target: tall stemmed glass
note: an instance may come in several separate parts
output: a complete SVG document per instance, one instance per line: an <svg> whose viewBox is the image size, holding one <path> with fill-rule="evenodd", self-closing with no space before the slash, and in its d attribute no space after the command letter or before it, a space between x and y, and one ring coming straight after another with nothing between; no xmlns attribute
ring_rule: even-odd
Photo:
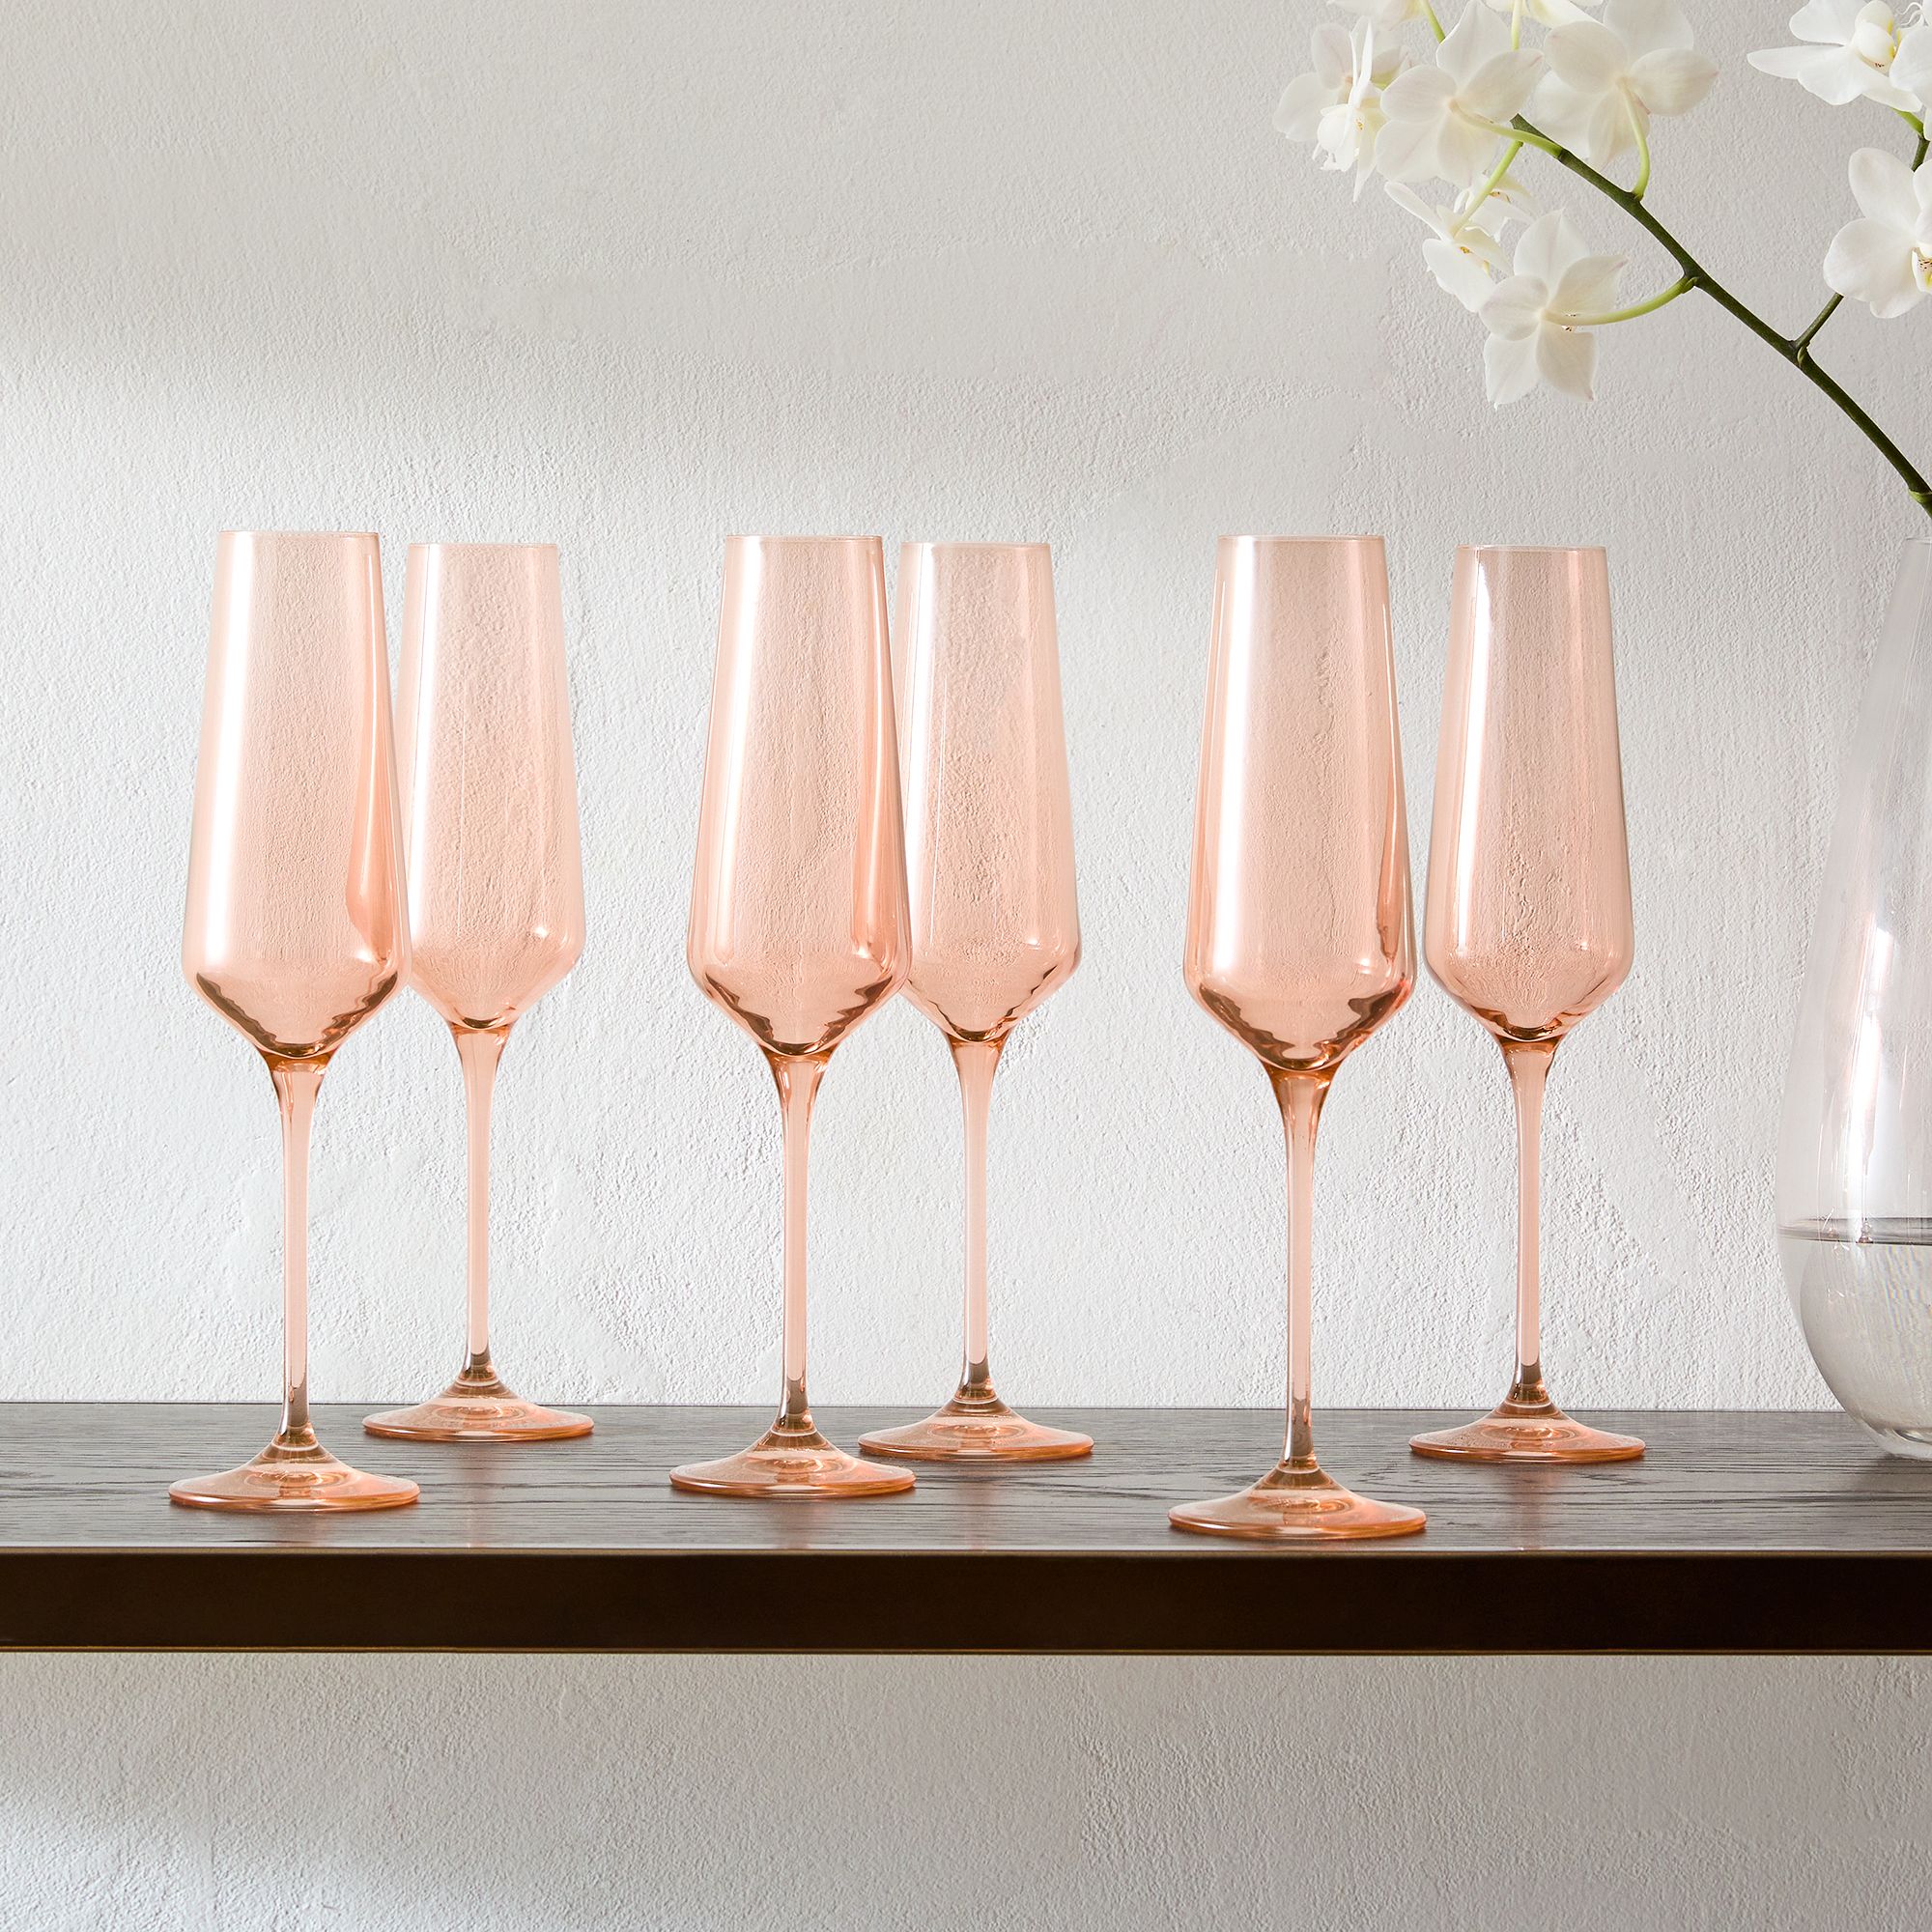
<svg viewBox="0 0 1932 1932"><path fill-rule="evenodd" d="M1424 952L1435 979L1499 1041L1514 1092L1518 1125L1519 1184L1516 1376L1506 1399L1488 1416L1466 1426L1415 1436L1410 1446L1423 1456L1528 1463L1595 1463L1641 1457L1643 1442L1574 1422L1551 1401L1543 1374L1540 1331L1539 1170L1541 1114L1548 1066L1561 1039L1623 982L1633 958L1633 924L1613 674L1607 571L1602 549L1464 547L1457 554L1429 871Z"/></svg>
<svg viewBox="0 0 1932 1932"><path fill-rule="evenodd" d="M1176 1527L1210 1534L1276 1540L1385 1537L1422 1529L1421 1510L1355 1495L1322 1471L1313 1453L1310 1371L1313 1170L1317 1123L1335 1073L1346 1057L1403 1005L1413 986L1413 947L1409 878L1383 543L1379 538L1316 539L1223 537L1219 549L1185 959L1186 982L1200 1004L1263 1062L1280 1108L1288 1144L1288 1422L1282 1461L1248 1490L1169 1512Z"/></svg>
<svg viewBox="0 0 1932 1932"><path fill-rule="evenodd" d="M376 536L233 531L219 537L182 958L189 982L262 1053L277 1094L284 1139L284 1397L280 1430L258 1457L235 1469L172 1485L174 1502L216 1509L314 1511L379 1508L415 1501L414 1482L356 1471L321 1447L310 1425L306 1347L308 1149L313 1109L323 1074L342 1040L390 995L408 966L378 545Z"/></svg>
<svg viewBox="0 0 1932 1932"><path fill-rule="evenodd" d="M906 844L912 940L907 994L948 1037L960 1083L964 1117L966 1214L963 1368L952 1399L923 1422L866 1435L861 1448L913 1459L1038 1461L1088 1455L1092 1437L1030 1422L1009 1409L994 1391L988 1369L986 1257L986 1139L990 1092L1003 1048L1015 1024L1072 975L1080 950L1049 550L1045 544L913 543L901 550L899 687L906 746Z"/></svg>
<svg viewBox="0 0 1932 1932"><path fill-rule="evenodd" d="M835 1448L812 1423L806 1393L806 1195L809 1124L813 1098L832 1052L861 1019L892 997L903 980L906 956L905 877L880 539L731 537L726 546L722 616L688 944L689 965L700 988L745 1029L764 1052L778 1087L783 1124L782 1405L771 1430L742 1454L672 1470L673 1487L709 1493L762 1496L856 1496L912 1488L911 1471L860 1460Z"/></svg>
<svg viewBox="0 0 1932 1932"><path fill-rule="evenodd" d="M587 1435L592 1420L525 1401L503 1383L493 1363L489 1328L489 1193L492 1099L497 1069L514 1023L569 972L582 951L584 927L580 846L556 550L551 545L417 544L410 548L398 724L413 985L449 1025L463 1073L468 1114L468 1330L465 1361L457 1378L431 1402L368 1417L363 1427L375 1435L428 1440L530 1441Z"/></svg>

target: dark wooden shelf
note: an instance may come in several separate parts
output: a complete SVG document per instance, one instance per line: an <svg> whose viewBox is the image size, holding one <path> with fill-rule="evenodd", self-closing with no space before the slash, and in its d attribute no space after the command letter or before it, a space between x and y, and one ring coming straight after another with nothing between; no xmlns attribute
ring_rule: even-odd
<svg viewBox="0 0 1932 1932"><path fill-rule="evenodd" d="M1249 1409L1042 1411L1097 1438L1092 1462L997 1471L924 1469L911 1495L838 1503L765 1503L680 1496L664 1482L671 1463L741 1447L768 1419L756 1408L601 1408L590 1440L509 1448L379 1443L359 1434L360 1407L319 1411L326 1441L367 1465L416 1476L424 1492L416 1508L317 1520L224 1516L171 1507L168 1480L245 1459L272 1427L268 1410L239 1405L0 1405L0 1648L1126 1652L1912 1652L1932 1650L1932 1466L1886 1457L1839 1413L1645 1412L1592 1417L1648 1439L1645 1462L1561 1472L1453 1465L1411 1458L1406 1436L1455 1418L1442 1411L1328 1411L1318 1415L1319 1445L1334 1473L1371 1493L1422 1504L1431 1520L1419 1538L1283 1550L1179 1534L1164 1521L1171 1503L1237 1487L1269 1465L1279 1420ZM840 1442L905 1412L830 1409L820 1419Z"/></svg>

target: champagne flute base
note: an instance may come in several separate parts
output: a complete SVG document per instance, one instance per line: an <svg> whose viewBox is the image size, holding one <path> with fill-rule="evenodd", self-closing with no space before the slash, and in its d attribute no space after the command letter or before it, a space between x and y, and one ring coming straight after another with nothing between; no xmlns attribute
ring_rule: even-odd
<svg viewBox="0 0 1932 1932"><path fill-rule="evenodd" d="M1409 1444L1416 1455L1439 1459L1539 1464L1583 1464L1634 1460L1643 1457L1646 1448L1640 1438L1598 1430L1570 1418L1552 1404L1523 1405L1505 1401L1487 1416L1462 1427L1417 1435Z"/></svg>
<svg viewBox="0 0 1932 1932"><path fill-rule="evenodd" d="M311 1432L304 1430L281 1434L252 1461L230 1470L178 1482L169 1489L171 1502L187 1507L248 1512L322 1512L380 1509L414 1504L420 1492L412 1480L359 1471L322 1448Z"/></svg>
<svg viewBox="0 0 1932 1932"><path fill-rule="evenodd" d="M1363 1497L1341 1486L1313 1463L1299 1468L1284 1463L1251 1487L1227 1496L1178 1506L1168 1514L1173 1527L1194 1533L1264 1541L1290 1542L1382 1538L1417 1533L1425 1528L1425 1513L1413 1507Z"/></svg>
<svg viewBox="0 0 1932 1932"><path fill-rule="evenodd" d="M1083 1434L1036 1424L1015 1413L995 1396L972 1397L958 1396L922 1422L868 1434L860 1438L861 1450L917 1461L975 1462L1028 1462L1068 1460L1092 1455L1094 1439Z"/></svg>
<svg viewBox="0 0 1932 1932"><path fill-rule="evenodd" d="M364 1419L364 1432L377 1436L408 1440L524 1442L576 1438L589 1435L595 1427L589 1416L551 1409L520 1398L494 1376L485 1380L459 1378L433 1400L415 1406L381 1412Z"/></svg>
<svg viewBox="0 0 1932 1932"><path fill-rule="evenodd" d="M814 1428L805 1430L775 1428L745 1451L729 1457L672 1468L668 1479L673 1489L700 1494L752 1497L860 1497L902 1492L915 1487L914 1472L852 1456L835 1447Z"/></svg>

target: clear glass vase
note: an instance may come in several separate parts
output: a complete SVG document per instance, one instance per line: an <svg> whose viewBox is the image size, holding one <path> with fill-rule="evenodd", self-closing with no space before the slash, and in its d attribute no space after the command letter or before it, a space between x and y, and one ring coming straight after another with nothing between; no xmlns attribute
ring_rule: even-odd
<svg viewBox="0 0 1932 1932"><path fill-rule="evenodd" d="M1810 1353L1836 1400L1891 1453L1932 1460L1932 539L1907 542L1843 781L1785 1091L1777 1185L1779 1242L1784 1271Z"/></svg>

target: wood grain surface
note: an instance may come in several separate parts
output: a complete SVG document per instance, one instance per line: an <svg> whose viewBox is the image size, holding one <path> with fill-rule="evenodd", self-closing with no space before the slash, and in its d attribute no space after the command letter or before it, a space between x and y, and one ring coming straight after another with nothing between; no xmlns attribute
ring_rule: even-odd
<svg viewBox="0 0 1932 1932"><path fill-rule="evenodd" d="M1932 1650L1932 1466L1887 1457L1838 1412L1608 1412L1589 1419L1646 1437L1644 1462L1564 1471L1463 1466L1410 1457L1408 1435L1460 1417L1443 1411L1337 1410L1318 1415L1318 1446L1331 1473L1369 1493L1422 1505L1430 1521L1421 1537L1297 1550L1220 1542L1170 1530L1169 1506L1241 1486L1278 1452L1279 1418L1263 1410L1046 1410L1037 1419L1087 1430L1097 1443L1091 1461L999 1470L922 1467L910 1495L843 1502L754 1502L678 1495L665 1482L670 1464L742 1447L769 1419L753 1407L603 1407L588 1440L510 1447L379 1442L360 1434L361 1406L318 1409L324 1440L362 1465L415 1476L424 1493L417 1507L326 1520L224 1516L170 1506L167 1482L245 1460L273 1428L266 1406L0 1405L0 1648L1143 1652L1877 1652ZM869 1407L820 1412L837 1441L911 1415Z"/></svg>

